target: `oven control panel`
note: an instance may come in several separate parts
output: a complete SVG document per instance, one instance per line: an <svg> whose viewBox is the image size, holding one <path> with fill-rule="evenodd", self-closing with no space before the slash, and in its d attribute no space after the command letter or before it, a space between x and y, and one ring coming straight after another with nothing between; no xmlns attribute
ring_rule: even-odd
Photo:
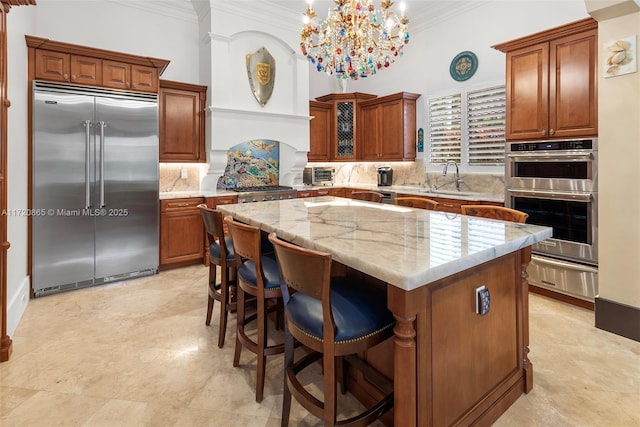
<svg viewBox="0 0 640 427"><path fill-rule="evenodd" d="M596 149L593 139L580 139L578 140L569 140L547 141L535 141L519 143L511 143L509 151L514 152L548 151L567 150L591 150Z"/></svg>

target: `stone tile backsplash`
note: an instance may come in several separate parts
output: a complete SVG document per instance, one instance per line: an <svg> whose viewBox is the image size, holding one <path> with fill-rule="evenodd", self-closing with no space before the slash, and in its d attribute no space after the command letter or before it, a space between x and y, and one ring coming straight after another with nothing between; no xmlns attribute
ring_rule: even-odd
<svg viewBox="0 0 640 427"><path fill-rule="evenodd" d="M208 166L205 164L183 164L161 163L159 170L159 192L186 191L200 191L201 174L202 169Z"/></svg>
<svg viewBox="0 0 640 427"><path fill-rule="evenodd" d="M314 163L313 165L329 166L335 168L334 185L347 184L377 184L377 167L382 166L391 166L393 170L393 186L416 186L446 190L455 190L455 170L449 170L447 175L443 176L441 172L426 172L424 160L418 158L413 162L397 162L381 164L371 163ZM505 190L504 174L472 173L467 174L463 173L459 177L464 180L460 187L460 191L491 193L489 194L503 195Z"/></svg>

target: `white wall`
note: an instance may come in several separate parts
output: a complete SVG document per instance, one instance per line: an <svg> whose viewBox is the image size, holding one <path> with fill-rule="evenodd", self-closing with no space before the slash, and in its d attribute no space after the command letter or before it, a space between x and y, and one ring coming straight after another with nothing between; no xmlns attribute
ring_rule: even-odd
<svg viewBox="0 0 640 427"><path fill-rule="evenodd" d="M34 24L32 35L59 41L138 55L167 59L171 61L161 78L196 84L200 84L198 63L199 41L197 18L194 11L191 19L180 17L176 18L162 14L152 14L138 8L126 6L126 2L98 1L48 0L37 0L37 6L32 8Z"/></svg>
<svg viewBox="0 0 640 427"><path fill-rule="evenodd" d="M175 18L159 14L151 14L118 2L104 1L76 1L38 0L37 6L27 6L13 7L8 15L8 96L12 103L9 113L8 144L8 209L26 209L28 205L28 174L27 59L27 48L24 38L25 34L47 38L58 41L171 60L162 78L200 84L198 61L199 51L197 16ZM10 217L8 221L8 238L11 246L8 252L7 273L7 332L11 337L27 305L30 284L27 272L27 252L28 242L26 217Z"/></svg>
<svg viewBox="0 0 640 427"><path fill-rule="evenodd" d="M7 17L7 48L9 53L8 68L8 98L11 102L11 106L8 110L8 187L7 201L8 209L26 209L28 205L28 183L27 178L28 140L27 117L28 113L27 88L27 52L24 38L24 34L33 30L35 8L24 6L12 8ZM7 332L10 337L16 328L28 302L30 290L27 262L27 216L8 216L8 240L11 245L7 253Z"/></svg>
<svg viewBox="0 0 640 427"><path fill-rule="evenodd" d="M598 34L600 47L598 67L599 127L599 169L607 173L599 173L599 297L608 300L634 307L640 308L640 286L637 281L640 273L640 224L637 220L640 216L640 126L640 72L605 79L602 65L609 53L603 48L602 44L635 35L640 42L640 12L632 14L612 19L600 21Z"/></svg>
<svg viewBox="0 0 640 427"><path fill-rule="evenodd" d="M411 33L411 41L405 46L403 56L388 68L380 71L374 76L348 82L348 92L354 91L384 95L404 91L412 92L427 95L458 87L505 80L505 55L490 46L588 17L583 0L546 1L502 0L498 1L479 2L477 6L469 8L467 12L456 14L455 19L432 23L428 28L417 33ZM478 68L476 74L465 82L456 82L450 77L449 68L452 59L461 51L473 51L478 58ZM310 97L314 98L332 92L339 92L335 78L310 67ZM411 32L411 1L407 1L407 12Z"/></svg>

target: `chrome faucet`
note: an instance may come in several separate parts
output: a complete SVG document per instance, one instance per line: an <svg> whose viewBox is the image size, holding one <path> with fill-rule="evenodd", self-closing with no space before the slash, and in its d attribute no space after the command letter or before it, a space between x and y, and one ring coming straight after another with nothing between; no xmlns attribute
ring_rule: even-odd
<svg viewBox="0 0 640 427"><path fill-rule="evenodd" d="M445 164L444 169L442 175L445 176L447 175L447 171L449 164L453 164L454 165L456 170L455 174L456 190L460 192L460 183L464 183L464 180L460 179L459 172L458 164L454 161L450 160Z"/></svg>

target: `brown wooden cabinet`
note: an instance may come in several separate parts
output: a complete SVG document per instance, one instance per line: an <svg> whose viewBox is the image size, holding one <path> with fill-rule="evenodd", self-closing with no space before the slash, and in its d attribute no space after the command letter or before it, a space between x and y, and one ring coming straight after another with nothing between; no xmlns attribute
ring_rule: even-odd
<svg viewBox="0 0 640 427"><path fill-rule="evenodd" d="M404 92L378 98L360 103L358 112L361 124L358 136L358 156L360 160L379 160L392 161L415 160L416 154L416 101L421 95Z"/></svg>
<svg viewBox="0 0 640 427"><path fill-rule="evenodd" d="M181 199L160 200L160 252L159 269L163 270L203 262L205 252L204 227L201 215L196 205L204 203L204 198L185 198Z"/></svg>
<svg viewBox="0 0 640 427"><path fill-rule="evenodd" d="M159 157L161 162L206 162L205 141L205 130L206 118L205 114L206 102L206 86L197 85L161 80L159 94Z"/></svg>
<svg viewBox="0 0 640 427"><path fill-rule="evenodd" d="M158 77L155 68L115 61L103 61L103 76L102 85L106 87L118 89L139 91L154 92L158 92Z"/></svg>
<svg viewBox="0 0 640 427"><path fill-rule="evenodd" d="M317 98L318 102L310 101L310 115L321 118L314 124L315 119L311 121L309 161L355 161L359 160L370 161L392 161L415 160L416 152L416 101L420 95L403 92L382 97L361 93L332 94ZM332 109L327 113L328 105ZM328 114L333 117L326 119Z"/></svg>
<svg viewBox="0 0 640 427"><path fill-rule="evenodd" d="M30 80L34 79L104 87L117 89L150 92L158 93L158 81L159 77L170 61L155 58L145 57L59 42L37 37L26 35L26 41L29 48L29 68Z"/></svg>
<svg viewBox="0 0 640 427"><path fill-rule="evenodd" d="M331 132L329 156L329 160L336 161L353 161L358 159L357 146L357 131L360 121L359 117L357 117L358 107L358 103L370 99L376 98L376 95L355 92L353 93L345 93L331 94L316 98L317 101L330 103L332 106Z"/></svg>
<svg viewBox="0 0 640 427"><path fill-rule="evenodd" d="M506 53L506 140L516 140L597 136L597 21L588 18L567 25L494 46L494 48Z"/></svg>
<svg viewBox="0 0 640 427"><path fill-rule="evenodd" d="M70 81L70 56L69 54L41 49L37 49L35 52L35 78L40 79L54 81L66 82Z"/></svg>
<svg viewBox="0 0 640 427"><path fill-rule="evenodd" d="M310 149L307 156L309 162L318 161L329 161L331 158L332 137L333 133L332 129L333 121L333 104L325 102L313 101L309 101L309 115L313 117L310 122Z"/></svg>
<svg viewBox="0 0 640 427"><path fill-rule="evenodd" d="M317 195L317 191L315 190L298 190L297 193L297 198L304 198L313 197Z"/></svg>
<svg viewBox="0 0 640 427"><path fill-rule="evenodd" d="M102 60L97 58L77 55L70 55L70 80L72 83L79 84L97 86L102 85L103 67Z"/></svg>

